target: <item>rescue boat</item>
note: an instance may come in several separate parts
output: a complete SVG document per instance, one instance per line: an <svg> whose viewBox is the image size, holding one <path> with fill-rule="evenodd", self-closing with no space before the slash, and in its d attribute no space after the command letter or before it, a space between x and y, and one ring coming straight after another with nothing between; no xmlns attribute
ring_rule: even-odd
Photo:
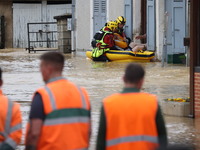
<svg viewBox="0 0 200 150"><path fill-rule="evenodd" d="M151 62L149 61L155 57L155 53L151 51L143 51L135 52L129 51L123 50L125 51L117 50L110 50L106 52L106 54L107 58L111 61L124 61L122 62L126 61L131 62L129 61L140 62ZM92 59L92 50L87 50L86 52L86 56L91 59Z"/></svg>

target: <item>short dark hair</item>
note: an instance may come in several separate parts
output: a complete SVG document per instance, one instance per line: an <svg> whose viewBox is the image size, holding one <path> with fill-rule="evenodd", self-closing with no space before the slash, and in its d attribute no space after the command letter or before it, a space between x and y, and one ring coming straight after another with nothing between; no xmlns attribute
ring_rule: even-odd
<svg viewBox="0 0 200 150"><path fill-rule="evenodd" d="M2 80L2 69L0 67L0 80Z"/></svg>
<svg viewBox="0 0 200 150"><path fill-rule="evenodd" d="M59 71L62 71L64 66L64 63L65 59L62 53L58 52L48 52L44 53L44 54L40 56L40 60L42 60L48 63L51 63L57 67L55 68Z"/></svg>
<svg viewBox="0 0 200 150"><path fill-rule="evenodd" d="M135 63L132 63L128 64L125 70L124 81L127 83L137 84L140 80L144 78L145 72L144 68L140 65Z"/></svg>

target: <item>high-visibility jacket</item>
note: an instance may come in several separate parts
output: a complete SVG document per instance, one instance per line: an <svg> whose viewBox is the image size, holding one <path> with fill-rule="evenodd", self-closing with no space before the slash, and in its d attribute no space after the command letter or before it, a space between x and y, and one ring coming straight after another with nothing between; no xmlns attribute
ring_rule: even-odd
<svg viewBox="0 0 200 150"><path fill-rule="evenodd" d="M105 111L106 123L106 150L148 150L155 149L158 145L158 136L156 124L156 116L158 105L156 97L153 95L145 93L123 93L119 94L115 94L109 97L104 100L103 105Z"/></svg>
<svg viewBox="0 0 200 150"><path fill-rule="evenodd" d="M7 97L2 94L2 90L0 90L0 148L6 144L15 149L20 142L21 141L22 131L22 121L20 109L20 105L17 103L10 101Z"/></svg>
<svg viewBox="0 0 200 150"><path fill-rule="evenodd" d="M46 115L41 132L39 140L37 147L38 150L86 150L88 149L90 134L90 107L89 100L88 96L86 92L83 88L79 88L69 81L61 77L57 78L52 80L55 80L47 83L45 87L38 89L37 92L41 95L43 103L44 108L44 112Z"/></svg>
<svg viewBox="0 0 200 150"><path fill-rule="evenodd" d="M92 51L92 56L93 58L97 58L104 54L105 52L110 50L110 48L109 48L107 43L104 42L104 38L107 34L111 34L113 33L109 31L105 31L105 29L103 33L104 35L103 34L102 39L99 40L97 46L98 44L101 46L93 48Z"/></svg>

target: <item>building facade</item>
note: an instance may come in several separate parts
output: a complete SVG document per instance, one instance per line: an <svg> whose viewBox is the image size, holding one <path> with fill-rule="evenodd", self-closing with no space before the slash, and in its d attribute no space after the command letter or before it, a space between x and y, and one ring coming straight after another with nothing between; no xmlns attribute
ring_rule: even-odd
<svg viewBox="0 0 200 150"><path fill-rule="evenodd" d="M0 1L0 16L4 16L5 20L5 47L8 48L26 48L28 45L28 38L27 23L48 22L55 22L57 21L53 19L54 16L61 15L67 13L71 13L71 0L57 0L59 1L51 0L9 0L5 1ZM51 29L51 27L45 26L43 27L39 27L42 28L37 30L47 31L47 30L55 30L54 27ZM40 46L44 46L44 44L40 42ZM44 37L39 37L42 38Z"/></svg>
<svg viewBox="0 0 200 150"><path fill-rule="evenodd" d="M106 22L110 20L114 20L119 16L126 16L127 22L125 27L126 35L136 42L140 42L134 39L135 36L141 34L147 34L147 40L142 42L146 42L148 51L149 50L155 51L158 60L165 59L167 62L168 55L182 53L187 53L186 49L183 44L183 38L189 35L188 28L189 0L117 0L113 1L113 0L61 0L57 1L53 0L37 0L33 1L29 0L10 0L6 1L0 1L0 16L5 16L5 34L6 32L5 47L10 48L12 47L17 48L23 48L27 47L27 23L32 22L56 22L53 18L54 16L61 15L65 13L72 13L73 9L72 34L72 50L81 50L92 49L90 44L94 34L103 27ZM43 30L47 30L47 27L42 27Z"/></svg>
<svg viewBox="0 0 200 150"><path fill-rule="evenodd" d="M147 49L151 50L156 52L156 56L160 61L163 57L167 62L167 56L172 54L185 53L187 52L183 44L183 38L188 35L188 17L187 19L189 5L188 4L188 0L124 0L117 0L113 1L109 0L80 0L76 2L76 32L76 42L75 46L77 50L86 49L91 49L90 43L92 38L96 31L102 28L106 22L110 20L115 20L119 16L126 16L127 22L125 27L126 35L133 40L136 35L147 33Z"/></svg>

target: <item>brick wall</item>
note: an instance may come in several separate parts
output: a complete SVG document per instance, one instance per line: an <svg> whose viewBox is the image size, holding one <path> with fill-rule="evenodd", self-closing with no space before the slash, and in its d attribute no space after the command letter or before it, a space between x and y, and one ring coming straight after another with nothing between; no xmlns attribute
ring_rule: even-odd
<svg viewBox="0 0 200 150"><path fill-rule="evenodd" d="M194 84L194 101L195 103L194 104L195 118L200 118L200 72L195 72L194 75L194 81L195 79Z"/></svg>

